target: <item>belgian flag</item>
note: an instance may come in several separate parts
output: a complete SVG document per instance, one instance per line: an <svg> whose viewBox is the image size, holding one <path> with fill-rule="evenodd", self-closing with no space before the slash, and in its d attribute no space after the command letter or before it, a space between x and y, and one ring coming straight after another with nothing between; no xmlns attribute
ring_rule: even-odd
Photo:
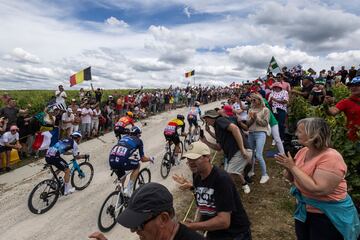
<svg viewBox="0 0 360 240"><path fill-rule="evenodd" d="M71 87L84 81L92 80L91 79L91 67L89 67L87 68L82 70L75 74L70 77L70 87Z"/></svg>
<svg viewBox="0 0 360 240"><path fill-rule="evenodd" d="M185 78L187 78L195 75L195 70L191 70L193 71L187 72L185 74Z"/></svg>

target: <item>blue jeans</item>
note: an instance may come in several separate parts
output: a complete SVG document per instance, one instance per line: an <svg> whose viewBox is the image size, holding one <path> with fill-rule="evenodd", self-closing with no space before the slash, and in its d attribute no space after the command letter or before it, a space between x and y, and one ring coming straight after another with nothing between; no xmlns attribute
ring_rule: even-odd
<svg viewBox="0 0 360 240"><path fill-rule="evenodd" d="M265 159L264 161L263 155L263 151L266 140L266 133L261 131L262 132L250 132L249 135L248 139L250 146L253 151L255 151L255 154L253 154L252 161L253 168L252 171L254 169L254 165L255 161L254 157L258 160L261 168L262 176L263 176L267 175L266 166Z"/></svg>

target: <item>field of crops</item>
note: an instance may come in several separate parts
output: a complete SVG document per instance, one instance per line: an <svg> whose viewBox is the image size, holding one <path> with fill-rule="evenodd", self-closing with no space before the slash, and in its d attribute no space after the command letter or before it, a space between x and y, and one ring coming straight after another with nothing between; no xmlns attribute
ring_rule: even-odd
<svg viewBox="0 0 360 240"><path fill-rule="evenodd" d="M7 90L9 91L0 90L0 97L5 93L9 94L12 98L16 99L18 107L23 108L28 108L32 114L43 110L46 105L51 99L51 98L55 97L55 91L47 90ZM115 89L111 90L103 90L103 100L107 99L109 95L117 96L122 94L126 94L130 91L134 91L135 90L123 89ZM79 100L79 90L65 90L68 97L67 102L69 102L73 98ZM2 107L4 103L0 102L0 107ZM27 107L29 103L32 107Z"/></svg>

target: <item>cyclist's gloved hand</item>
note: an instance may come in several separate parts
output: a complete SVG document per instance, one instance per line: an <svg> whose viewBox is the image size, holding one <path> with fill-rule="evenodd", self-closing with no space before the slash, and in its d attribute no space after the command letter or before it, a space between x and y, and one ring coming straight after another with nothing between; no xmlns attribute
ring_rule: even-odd
<svg viewBox="0 0 360 240"><path fill-rule="evenodd" d="M153 164L154 164L155 158L156 157L149 157L149 161Z"/></svg>

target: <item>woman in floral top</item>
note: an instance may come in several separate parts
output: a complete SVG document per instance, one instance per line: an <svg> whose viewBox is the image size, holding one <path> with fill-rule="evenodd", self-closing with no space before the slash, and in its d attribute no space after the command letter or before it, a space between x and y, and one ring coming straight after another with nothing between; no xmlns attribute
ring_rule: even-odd
<svg viewBox="0 0 360 240"><path fill-rule="evenodd" d="M283 90L282 86L278 81L271 86L272 90L272 91L269 96L269 102L272 108L272 110L278 122L279 126L280 137L282 141L284 140L285 130L285 121L287 113L287 104L289 99L287 90Z"/></svg>

